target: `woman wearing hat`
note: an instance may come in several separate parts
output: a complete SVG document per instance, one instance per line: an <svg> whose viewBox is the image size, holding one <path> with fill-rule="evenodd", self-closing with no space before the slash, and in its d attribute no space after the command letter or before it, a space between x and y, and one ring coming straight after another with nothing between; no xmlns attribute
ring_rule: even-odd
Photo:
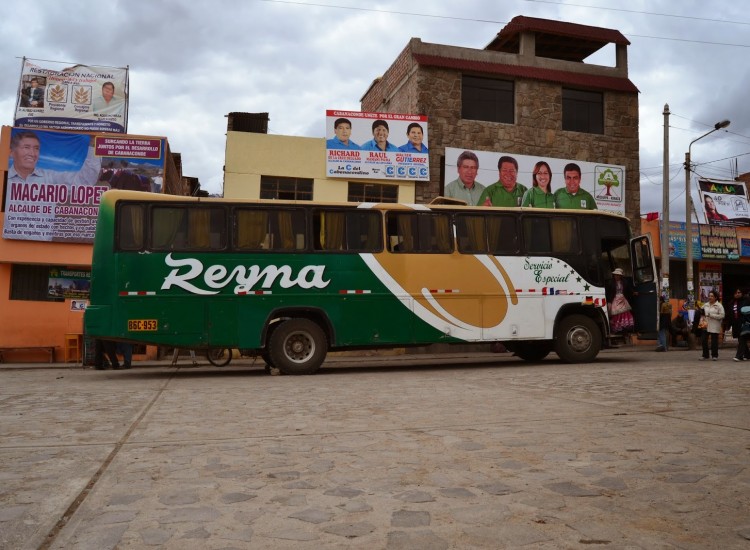
<svg viewBox="0 0 750 550"><path fill-rule="evenodd" d="M607 289L606 295L610 317L611 332L618 334L624 334L634 331L634 319L632 313L631 301L634 294L630 281L624 277L624 271L620 268L615 268L612 273L613 277Z"/></svg>

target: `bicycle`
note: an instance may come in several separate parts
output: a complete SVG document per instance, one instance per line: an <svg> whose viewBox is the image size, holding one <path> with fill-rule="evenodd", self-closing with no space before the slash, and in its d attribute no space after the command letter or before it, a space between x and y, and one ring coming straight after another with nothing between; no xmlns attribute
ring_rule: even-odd
<svg viewBox="0 0 750 550"><path fill-rule="evenodd" d="M208 361L213 365L219 367L223 367L227 365L231 362L233 356L232 349L228 348L211 348L206 351L206 356Z"/></svg>

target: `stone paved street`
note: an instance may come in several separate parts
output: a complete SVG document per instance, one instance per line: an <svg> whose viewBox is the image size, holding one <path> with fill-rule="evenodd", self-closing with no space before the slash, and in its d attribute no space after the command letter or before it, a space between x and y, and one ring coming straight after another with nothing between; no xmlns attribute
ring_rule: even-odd
<svg viewBox="0 0 750 550"><path fill-rule="evenodd" d="M654 353L651 347L604 351L593 365L565 365L553 356L538 364L526 364L507 354L455 354L331 359L315 377L270 376L249 360L235 361L227 368L151 363L126 371L100 371L71 367L2 365L0 369L0 548L106 549L111 548L219 549L364 548L370 549L563 548L660 548L705 549L750 548L750 362L734 363L728 347L717 362L699 362L697 350Z"/></svg>

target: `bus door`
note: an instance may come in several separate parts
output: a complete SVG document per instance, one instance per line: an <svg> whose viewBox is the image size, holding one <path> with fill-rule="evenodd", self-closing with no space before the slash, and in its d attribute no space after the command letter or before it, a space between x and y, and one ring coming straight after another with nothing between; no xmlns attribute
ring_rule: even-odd
<svg viewBox="0 0 750 550"><path fill-rule="evenodd" d="M636 331L641 339L656 339L658 332L658 301L657 272L650 235L643 235L630 240L630 252L632 268L634 293L632 305Z"/></svg>

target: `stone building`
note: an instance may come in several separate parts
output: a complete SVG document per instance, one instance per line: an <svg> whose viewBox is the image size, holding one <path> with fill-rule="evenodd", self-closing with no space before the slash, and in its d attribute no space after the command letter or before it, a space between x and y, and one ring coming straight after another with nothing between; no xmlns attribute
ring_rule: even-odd
<svg viewBox="0 0 750 550"><path fill-rule="evenodd" d="M413 38L382 76L374 81L361 99L361 110L371 112L416 113L429 116L431 182L416 185L415 202L427 202L442 193L445 147L454 147L623 165L626 170L625 214L631 219L634 232L640 231L639 143L638 89L628 78L627 55L628 40L616 30L517 15L483 50L429 43ZM608 45L614 45L614 64L610 66L585 63L585 59Z"/></svg>

